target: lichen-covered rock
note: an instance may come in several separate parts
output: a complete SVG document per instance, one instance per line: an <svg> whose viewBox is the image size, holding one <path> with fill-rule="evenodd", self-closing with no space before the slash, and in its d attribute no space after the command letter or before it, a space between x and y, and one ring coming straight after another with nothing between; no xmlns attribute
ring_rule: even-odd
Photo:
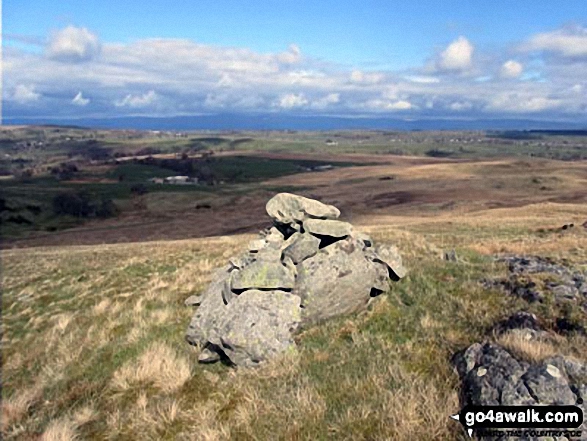
<svg viewBox="0 0 587 441"><path fill-rule="evenodd" d="M298 278L295 293L301 297L304 308L302 318L303 324L314 323L339 315L351 313L365 306L370 298L374 280L376 276L376 270L373 263L369 261L363 256L361 244L352 239L347 239L335 243L321 250L314 256L303 261L298 267Z"/></svg>
<svg viewBox="0 0 587 441"><path fill-rule="evenodd" d="M295 273L279 261L263 260L258 260L240 270L234 272L232 279L231 286L232 290L237 292L249 289L270 289L293 290L295 283Z"/></svg>
<svg viewBox="0 0 587 441"><path fill-rule="evenodd" d="M229 304L220 321L211 332L209 336L210 343L227 357L236 365L245 366L253 366L282 352L295 349L292 336L299 324L301 318L300 303L300 298L292 294L281 291L269 291L249 290L244 292Z"/></svg>
<svg viewBox="0 0 587 441"><path fill-rule="evenodd" d="M295 233L292 237L294 239L283 251L283 255L290 257L293 263L297 265L306 259L313 256L318 252L321 240L316 237L308 234Z"/></svg>

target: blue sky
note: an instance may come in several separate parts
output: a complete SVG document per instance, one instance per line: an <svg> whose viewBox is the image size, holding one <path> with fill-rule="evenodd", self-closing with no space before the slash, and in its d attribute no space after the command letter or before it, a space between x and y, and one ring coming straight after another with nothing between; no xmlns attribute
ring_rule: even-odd
<svg viewBox="0 0 587 441"><path fill-rule="evenodd" d="M221 112L294 112L312 114L382 114L429 117L475 116L482 117L551 117L579 121L587 120L587 8L583 0L551 1L334 1L156 1L4 0L3 9L4 86L3 91L4 116L123 116L131 114L164 115Z"/></svg>

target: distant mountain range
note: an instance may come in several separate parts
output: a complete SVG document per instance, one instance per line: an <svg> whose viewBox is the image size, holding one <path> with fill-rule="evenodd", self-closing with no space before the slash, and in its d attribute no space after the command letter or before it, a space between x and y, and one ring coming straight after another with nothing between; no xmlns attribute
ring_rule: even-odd
<svg viewBox="0 0 587 441"><path fill-rule="evenodd" d="M161 117L131 116L126 117L65 119L47 118L3 118L3 124L41 124L64 125L95 128L122 129L158 130L340 130L350 129L402 130L587 130L587 122L570 122L518 119L395 119L383 117L374 117L310 116L283 114L207 114L209 115Z"/></svg>

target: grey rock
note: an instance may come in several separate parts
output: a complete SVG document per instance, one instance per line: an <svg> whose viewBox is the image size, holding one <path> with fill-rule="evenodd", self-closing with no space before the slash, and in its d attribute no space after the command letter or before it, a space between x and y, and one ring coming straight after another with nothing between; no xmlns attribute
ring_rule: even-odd
<svg viewBox="0 0 587 441"><path fill-rule="evenodd" d="M238 257L233 257L229 259L229 262L232 267L231 270L234 269L241 269L251 263L255 260L253 256L249 253L246 254Z"/></svg>
<svg viewBox="0 0 587 441"><path fill-rule="evenodd" d="M315 235L319 236L342 237L348 236L353 230L353 226L347 222L345 222L336 220L308 219L304 221L304 230Z"/></svg>
<svg viewBox="0 0 587 441"><path fill-rule="evenodd" d="M187 306L198 306L200 305L203 298L204 297L200 294L196 294L196 295L189 296L183 303Z"/></svg>
<svg viewBox="0 0 587 441"><path fill-rule="evenodd" d="M507 318L499 322L493 326L492 330L496 335L500 335L515 329L523 329L537 331L542 331L543 329L535 315L524 311L518 311Z"/></svg>
<svg viewBox="0 0 587 441"><path fill-rule="evenodd" d="M457 254L455 250L453 249L454 250L450 250L444 253L444 260L452 262L457 262L458 260Z"/></svg>
<svg viewBox="0 0 587 441"><path fill-rule="evenodd" d="M539 365L531 366L523 376L523 380L529 392L540 404L555 405L570 405L576 403L576 397L571 390L564 371L560 369L553 364L544 363Z"/></svg>
<svg viewBox="0 0 587 441"><path fill-rule="evenodd" d="M453 363L462 381L461 405L573 405L581 403L582 394L587 391L585 384L587 368L583 363L559 355L535 364L529 364L518 359L502 347L492 343L475 344L453 356Z"/></svg>
<svg viewBox="0 0 587 441"><path fill-rule="evenodd" d="M314 255L319 251L320 239L310 234L295 233L292 237L293 239L283 251L283 255L291 258L292 262L297 265L304 260Z"/></svg>
<svg viewBox="0 0 587 441"><path fill-rule="evenodd" d="M473 405L500 405L502 393L507 383L511 383L515 386L520 378L525 372L525 366L522 364L504 349L496 345L490 343L486 343L480 348L476 348L476 362L473 368L468 371L463 378L462 399L465 403ZM510 400L518 400L518 395L507 398Z"/></svg>
<svg viewBox="0 0 587 441"><path fill-rule="evenodd" d="M320 219L337 219L341 213L335 206L324 204L318 201L289 193L279 193L269 200L266 206L266 210L269 216L278 222L286 224L293 224L301 222L308 217Z"/></svg>
<svg viewBox="0 0 587 441"><path fill-rule="evenodd" d="M351 238L339 241L321 250L314 256L303 261L298 267L298 278L295 291L302 299L303 309L302 320L304 324L318 322L328 318L357 311L366 305L370 297L373 281L376 276L376 270L373 263L367 260L362 253L362 244Z"/></svg>
<svg viewBox="0 0 587 441"><path fill-rule="evenodd" d="M280 248L285 239L285 238L282 232L277 229L276 227L272 227L269 231L265 237L265 241L266 241L268 246L275 248Z"/></svg>
<svg viewBox="0 0 587 441"><path fill-rule="evenodd" d="M307 219L303 224L304 230L312 234L320 236L327 236L337 238L342 238L351 234L352 230L352 225L346 222L335 220Z"/></svg>
<svg viewBox="0 0 587 441"><path fill-rule="evenodd" d="M392 280L397 281L404 277L407 273L407 271L403 265L399 251L396 246L381 245L375 246L375 253L373 256L373 260L384 264L388 267L389 275Z"/></svg>
<svg viewBox="0 0 587 441"><path fill-rule="evenodd" d="M467 374L478 364L482 350L483 346L479 343L475 343L469 347L465 350L457 353L453 358L453 363L459 375L459 376L463 377Z"/></svg>
<svg viewBox="0 0 587 441"><path fill-rule="evenodd" d="M558 300L571 300L575 299L579 296L579 292L574 286L564 285L560 285L553 287L552 292Z"/></svg>
<svg viewBox="0 0 587 441"><path fill-rule="evenodd" d="M225 305L222 292L225 282L229 279L231 266L227 266L216 271L209 286L202 295L202 301L192 317L186 333L186 339L190 344L203 347L207 343L210 330L213 329L220 319Z"/></svg>
<svg viewBox="0 0 587 441"><path fill-rule="evenodd" d="M300 322L300 298L290 293L279 291L267 291L249 290L244 292L228 305L222 319L211 333L209 341L225 355L230 361L238 366L253 366L278 354L295 348L292 336Z"/></svg>
<svg viewBox="0 0 587 441"><path fill-rule="evenodd" d="M237 292L249 289L273 289L290 290L294 288L295 280L295 273L289 268L282 264L279 260L275 261L267 260L257 260L236 273L232 279L231 289Z"/></svg>
<svg viewBox="0 0 587 441"><path fill-rule="evenodd" d="M366 248L372 247L373 245L373 241L370 236L365 233L361 232L352 232L352 237L363 243Z"/></svg>
<svg viewBox="0 0 587 441"><path fill-rule="evenodd" d="M260 239L256 239L252 241L248 244L248 248L249 252L257 252L266 248L268 244L266 240L262 238Z"/></svg>

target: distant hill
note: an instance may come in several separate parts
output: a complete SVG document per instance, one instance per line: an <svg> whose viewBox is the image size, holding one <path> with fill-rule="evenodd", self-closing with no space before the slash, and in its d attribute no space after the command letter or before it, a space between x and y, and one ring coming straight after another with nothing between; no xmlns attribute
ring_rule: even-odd
<svg viewBox="0 0 587 441"><path fill-rule="evenodd" d="M4 118L4 124L57 124L99 128L157 130L316 130L373 129L396 130L525 130L558 131L565 130L584 131L587 127L587 122L570 122L518 119L402 119L385 117L337 116L324 116L289 114L209 114L194 116L155 117L136 116L112 118L92 118L68 119Z"/></svg>

